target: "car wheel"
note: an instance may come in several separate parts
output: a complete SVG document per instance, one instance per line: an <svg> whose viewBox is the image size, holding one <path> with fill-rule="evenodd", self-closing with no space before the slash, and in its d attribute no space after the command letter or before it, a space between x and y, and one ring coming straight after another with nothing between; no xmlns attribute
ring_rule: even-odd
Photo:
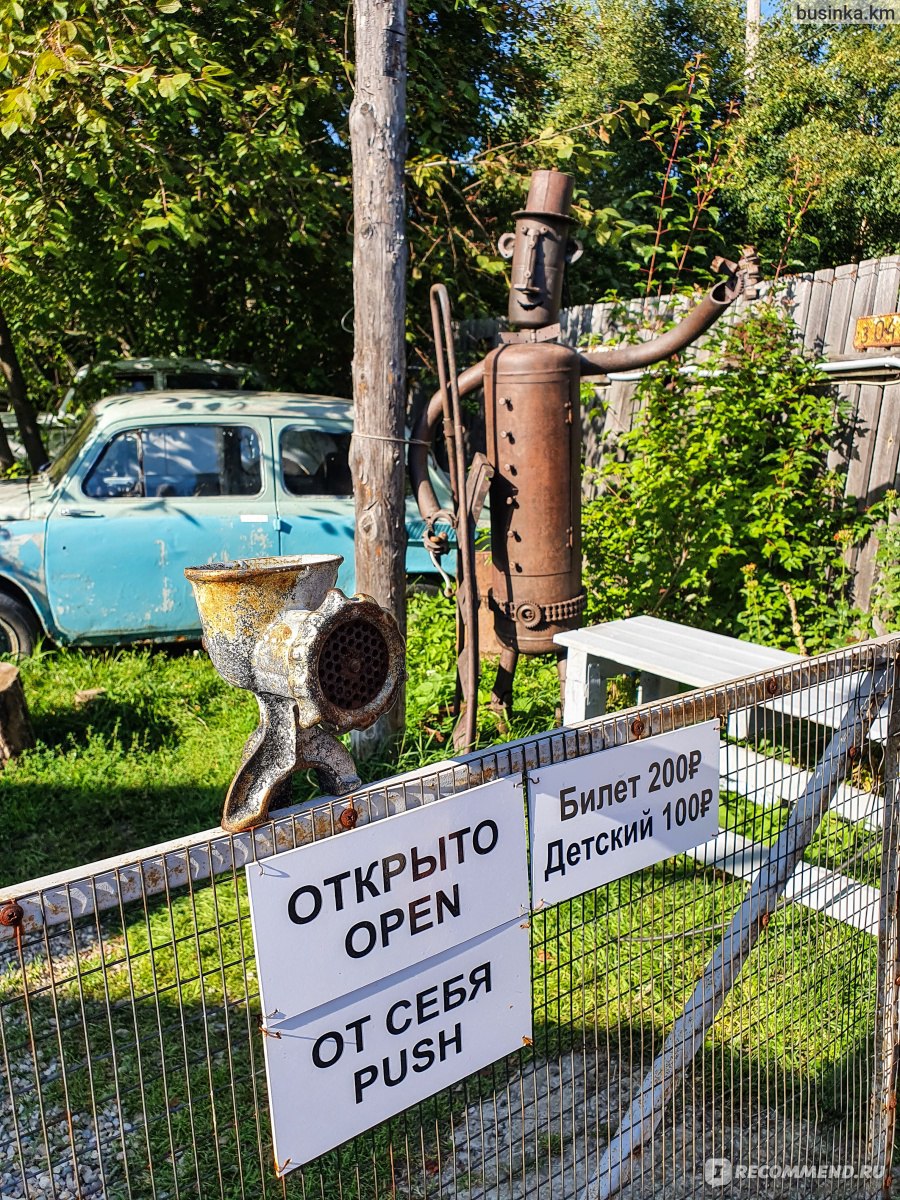
<svg viewBox="0 0 900 1200"><path fill-rule="evenodd" d="M29 656L34 650L38 638L41 632L39 624L33 611L26 603L11 596L0 593L0 653L20 658Z"/></svg>

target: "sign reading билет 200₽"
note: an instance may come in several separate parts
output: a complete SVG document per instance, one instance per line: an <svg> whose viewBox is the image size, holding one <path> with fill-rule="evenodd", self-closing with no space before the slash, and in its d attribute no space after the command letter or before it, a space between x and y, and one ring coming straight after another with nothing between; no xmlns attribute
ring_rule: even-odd
<svg viewBox="0 0 900 1200"><path fill-rule="evenodd" d="M712 721L538 769L537 781L529 783L532 891L532 907L559 902L688 850L714 837L718 829L719 761L720 721Z"/></svg>

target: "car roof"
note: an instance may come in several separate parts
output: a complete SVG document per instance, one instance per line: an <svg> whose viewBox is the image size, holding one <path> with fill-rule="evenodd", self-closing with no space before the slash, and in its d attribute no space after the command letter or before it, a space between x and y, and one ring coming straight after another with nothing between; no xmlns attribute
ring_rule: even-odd
<svg viewBox="0 0 900 1200"><path fill-rule="evenodd" d="M229 418L244 414L269 417L332 419L348 425L352 423L352 401L344 398L314 394L247 391L210 390L132 392L108 396L95 403L93 410L98 417L109 418L127 417L130 421L163 418L173 420L188 416L219 416Z"/></svg>
<svg viewBox="0 0 900 1200"><path fill-rule="evenodd" d="M252 365L225 359L196 359L173 356L167 357L150 357L103 360L89 365L88 371L108 370L114 374L139 371L180 370L195 370L199 373L212 372L232 373L236 371L258 371Z"/></svg>

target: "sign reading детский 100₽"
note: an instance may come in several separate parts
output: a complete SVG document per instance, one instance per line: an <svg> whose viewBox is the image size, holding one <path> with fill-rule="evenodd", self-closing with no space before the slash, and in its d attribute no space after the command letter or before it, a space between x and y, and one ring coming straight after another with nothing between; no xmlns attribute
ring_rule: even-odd
<svg viewBox="0 0 900 1200"><path fill-rule="evenodd" d="M277 1169L281 1175L521 1047L532 1035L528 886L523 799L513 780L503 779L287 852L246 868L262 1007L266 1066Z"/></svg>
<svg viewBox="0 0 900 1200"><path fill-rule="evenodd" d="M559 902L693 848L715 836L718 830L720 721L712 721L538 769L529 789L532 890L532 907Z"/></svg>

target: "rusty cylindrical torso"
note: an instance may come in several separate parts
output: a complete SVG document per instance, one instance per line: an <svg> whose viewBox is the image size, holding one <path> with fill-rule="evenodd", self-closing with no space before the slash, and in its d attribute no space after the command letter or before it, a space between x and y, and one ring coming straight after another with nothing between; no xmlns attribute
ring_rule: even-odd
<svg viewBox="0 0 900 1200"><path fill-rule="evenodd" d="M555 652L554 634L580 626L585 603L581 580L580 469L581 441L579 356L573 349L548 341L504 344L487 356L484 376L487 454L496 471L490 490L492 569L492 584L489 598L500 642L525 654Z"/></svg>

